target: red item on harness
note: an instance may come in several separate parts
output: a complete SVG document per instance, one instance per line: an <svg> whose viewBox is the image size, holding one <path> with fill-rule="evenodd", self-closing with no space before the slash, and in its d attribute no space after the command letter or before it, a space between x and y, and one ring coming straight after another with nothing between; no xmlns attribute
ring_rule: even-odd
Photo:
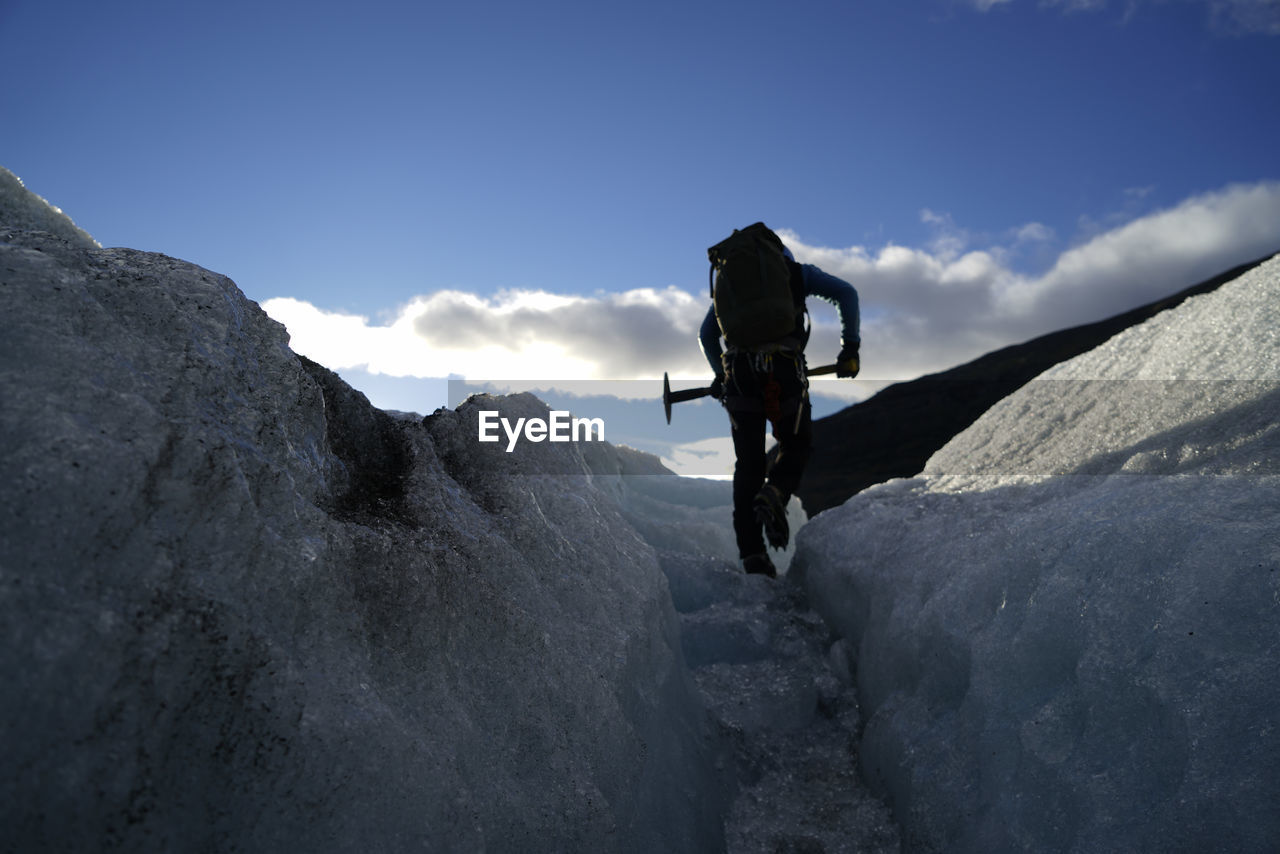
<svg viewBox="0 0 1280 854"><path fill-rule="evenodd" d="M764 413L771 424L777 429L777 422L782 418L781 403L782 387L771 370L763 391Z"/></svg>

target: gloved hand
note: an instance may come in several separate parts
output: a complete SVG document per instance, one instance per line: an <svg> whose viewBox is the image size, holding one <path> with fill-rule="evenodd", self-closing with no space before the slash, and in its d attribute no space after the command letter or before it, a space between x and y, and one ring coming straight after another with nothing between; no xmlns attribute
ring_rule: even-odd
<svg viewBox="0 0 1280 854"><path fill-rule="evenodd" d="M725 392L724 386L725 376L718 373L714 378L710 386L710 395L717 400L723 400Z"/></svg>
<svg viewBox="0 0 1280 854"><path fill-rule="evenodd" d="M859 345L844 346L838 355L836 361L837 367L836 376L840 378L855 378L860 369L859 352Z"/></svg>

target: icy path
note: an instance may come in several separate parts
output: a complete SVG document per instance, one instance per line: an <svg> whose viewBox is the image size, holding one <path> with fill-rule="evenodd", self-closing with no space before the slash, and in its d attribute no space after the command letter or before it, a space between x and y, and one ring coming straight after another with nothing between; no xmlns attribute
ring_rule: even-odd
<svg viewBox="0 0 1280 854"><path fill-rule="evenodd" d="M683 651L711 712L732 747L740 787L725 825L729 852L812 852L899 852L899 835L884 804L869 793L856 777L856 753L860 719L847 644L835 640L821 619L809 608L802 590L783 576L775 581L745 575L727 561L674 552L659 553L680 615Z"/></svg>

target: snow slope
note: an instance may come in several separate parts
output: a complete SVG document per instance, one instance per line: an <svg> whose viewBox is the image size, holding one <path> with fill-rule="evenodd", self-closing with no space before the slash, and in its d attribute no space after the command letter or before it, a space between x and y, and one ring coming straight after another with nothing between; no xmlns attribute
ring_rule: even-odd
<svg viewBox="0 0 1280 854"><path fill-rule="evenodd" d="M815 518L801 531L793 572L802 578L816 608L857 649L857 684L867 720L859 754L863 772L888 797L911 851L1266 851L1280 844L1280 812L1273 807L1280 780L1280 295L1280 257L1207 295L1197 297L1052 370L1003 401L934 456L922 476L878 486Z"/></svg>

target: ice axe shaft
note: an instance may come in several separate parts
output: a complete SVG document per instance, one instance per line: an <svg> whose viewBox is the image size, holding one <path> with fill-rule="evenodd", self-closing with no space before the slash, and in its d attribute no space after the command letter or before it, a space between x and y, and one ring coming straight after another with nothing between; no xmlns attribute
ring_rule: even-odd
<svg viewBox="0 0 1280 854"><path fill-rule="evenodd" d="M710 386L687 389L676 391L671 391L668 374L664 372L663 401L667 424L671 423L671 410L672 404L697 399L709 395L712 390ZM807 369L806 376L813 376L836 373L837 369L836 363Z"/></svg>

